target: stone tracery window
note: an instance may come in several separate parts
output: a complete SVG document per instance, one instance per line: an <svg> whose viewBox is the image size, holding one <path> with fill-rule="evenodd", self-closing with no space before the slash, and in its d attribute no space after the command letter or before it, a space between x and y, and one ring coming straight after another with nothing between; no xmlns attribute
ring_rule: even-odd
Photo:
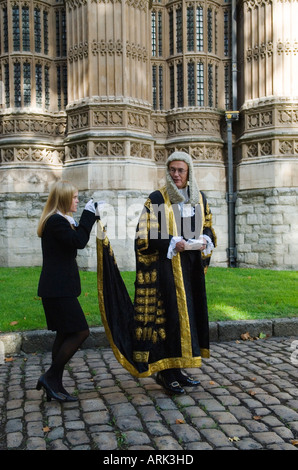
<svg viewBox="0 0 298 470"><path fill-rule="evenodd" d="M30 106L31 104L31 64L27 62L26 61L23 65L23 92L24 106Z"/></svg>
<svg viewBox="0 0 298 470"><path fill-rule="evenodd" d="M22 50L25 51L30 51L30 24L29 7L27 6L23 6L22 9Z"/></svg>
<svg viewBox="0 0 298 470"><path fill-rule="evenodd" d="M19 51L20 49L20 25L19 10L19 6L15 4L12 8L12 23L13 43L13 50L15 51Z"/></svg>

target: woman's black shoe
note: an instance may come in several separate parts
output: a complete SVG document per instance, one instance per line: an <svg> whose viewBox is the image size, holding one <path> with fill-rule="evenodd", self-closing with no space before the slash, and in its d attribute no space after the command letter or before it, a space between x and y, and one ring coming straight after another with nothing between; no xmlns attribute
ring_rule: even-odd
<svg viewBox="0 0 298 470"><path fill-rule="evenodd" d="M74 402L78 401L78 398L70 395L67 392L66 394L62 394L64 395L66 399L64 400L67 402Z"/></svg>
<svg viewBox="0 0 298 470"><path fill-rule="evenodd" d="M66 397L63 393L59 392L55 392L54 389L53 391L47 382L44 376L41 376L38 381L36 387L37 390L39 390L43 387L46 393L48 403L49 401L50 403L51 399L54 399L61 402L67 402Z"/></svg>
<svg viewBox="0 0 298 470"><path fill-rule="evenodd" d="M165 379L162 375L163 374L158 373L156 377L156 381L159 385L163 386L166 390L174 394L182 394L186 392L184 390L177 381L170 382Z"/></svg>

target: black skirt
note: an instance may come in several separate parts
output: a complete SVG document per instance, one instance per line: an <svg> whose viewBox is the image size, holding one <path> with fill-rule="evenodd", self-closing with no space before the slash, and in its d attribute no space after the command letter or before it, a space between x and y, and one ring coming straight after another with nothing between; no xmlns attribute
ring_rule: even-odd
<svg viewBox="0 0 298 470"><path fill-rule="evenodd" d="M47 326L49 330L65 333L71 333L83 331L89 328L83 311L77 298L75 297L60 297L58 298L42 298L43 306L46 318Z"/></svg>

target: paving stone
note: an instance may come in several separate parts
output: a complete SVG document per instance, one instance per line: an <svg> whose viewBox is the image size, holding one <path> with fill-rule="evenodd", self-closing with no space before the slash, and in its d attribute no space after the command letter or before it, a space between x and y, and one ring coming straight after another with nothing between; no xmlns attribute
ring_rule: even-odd
<svg viewBox="0 0 298 470"><path fill-rule="evenodd" d="M0 366L0 450L111 450L185 451L190 452L198 450L298 450L290 441L298 439L298 369L291 364L291 344L296 338L272 338L264 340L215 343L211 344L211 359L202 359L202 368L188 371L202 382L196 387L189 387L183 396L169 396L155 380L155 376L139 379L134 378L118 364L109 348L86 349L78 351L65 371L64 380L65 387L72 393L78 389L78 401L69 403L47 402L44 392L35 390L37 379L51 364L51 353L47 351L36 354L26 354L26 360L20 355Z"/></svg>

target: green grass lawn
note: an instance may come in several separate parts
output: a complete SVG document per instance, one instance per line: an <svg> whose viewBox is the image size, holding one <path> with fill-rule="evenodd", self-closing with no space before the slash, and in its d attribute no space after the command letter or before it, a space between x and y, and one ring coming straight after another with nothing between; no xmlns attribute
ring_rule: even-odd
<svg viewBox="0 0 298 470"><path fill-rule="evenodd" d="M267 319L293 317L298 316L298 298L297 294L298 276L297 271L280 271L253 269L231 268L212 268L208 270L206 281L210 321ZM41 301L37 294L37 286L40 272L40 268L0 268L0 332L40 329L46 328L45 320ZM82 293L80 297L80 302L90 326L101 326L100 314L98 306L96 273L81 271ZM122 275L132 300L134 295L134 288L135 272L123 272Z"/></svg>

